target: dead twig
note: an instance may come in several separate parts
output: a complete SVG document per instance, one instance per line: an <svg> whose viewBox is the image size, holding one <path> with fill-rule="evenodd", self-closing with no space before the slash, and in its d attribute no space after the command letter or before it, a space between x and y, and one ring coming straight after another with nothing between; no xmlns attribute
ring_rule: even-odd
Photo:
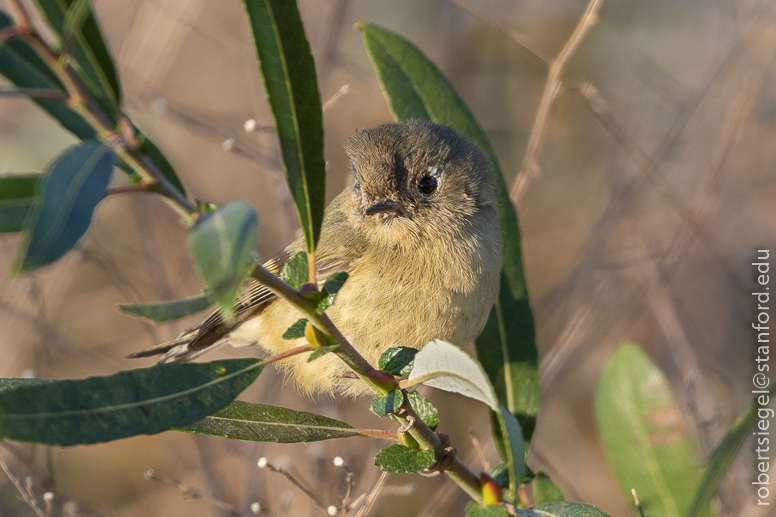
<svg viewBox="0 0 776 517"><path fill-rule="evenodd" d="M510 197L514 203L519 201L526 189L531 179L539 175L538 157L541 151L545 137L549 113L561 87L561 76L570 58L578 48L590 28L596 23L599 11L603 0L591 0L573 32L556 58L550 62L548 75L530 135L523 161L523 168L517 175L510 190Z"/></svg>
<svg viewBox="0 0 776 517"><path fill-rule="evenodd" d="M31 483L28 483L26 487L22 485L21 481L11 472L4 460L0 459L0 466L19 493L30 508L40 517L48 517L45 511L39 506L31 487Z"/></svg>
<svg viewBox="0 0 776 517"><path fill-rule="evenodd" d="M155 481L165 485L179 489L182 493L185 499L200 499L208 502L218 508L237 516L242 516L243 514L230 504L198 489L192 486L175 479L160 475L149 469L144 475L145 479L151 481Z"/></svg>

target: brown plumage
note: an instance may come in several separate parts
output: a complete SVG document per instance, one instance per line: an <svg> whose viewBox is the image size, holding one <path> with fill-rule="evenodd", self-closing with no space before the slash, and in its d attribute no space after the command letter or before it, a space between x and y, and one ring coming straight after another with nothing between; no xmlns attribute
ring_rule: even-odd
<svg viewBox="0 0 776 517"><path fill-rule="evenodd" d="M435 337L462 346L472 341L483 328L498 291L502 244L497 215L495 180L492 167L482 151L452 129L425 121L412 120L397 124L387 124L355 133L344 145L355 176L326 209L316 256L319 283L335 271L347 271L350 277L326 313L363 356L374 365L387 348L397 346L421 348ZM256 343L274 354L303 343L305 339L283 340L281 336L302 315L251 278L241 293L234 322L225 323L217 312L173 342L133 355L137 357L163 354L162 361L185 361L198 356L218 344L247 345ZM332 353L309 364L305 353L282 362L304 392L325 392L366 393L366 386L357 379L342 378L348 367ZM286 261L305 246L299 238L265 265L277 274Z"/></svg>

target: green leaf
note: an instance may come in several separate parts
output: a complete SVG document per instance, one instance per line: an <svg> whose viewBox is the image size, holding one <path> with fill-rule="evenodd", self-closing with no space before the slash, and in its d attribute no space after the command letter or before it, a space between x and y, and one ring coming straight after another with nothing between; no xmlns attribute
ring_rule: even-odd
<svg viewBox="0 0 776 517"><path fill-rule="evenodd" d="M299 320L286 330L282 337L285 340L299 339L300 338L305 337L305 328L307 324L308 320L305 318Z"/></svg>
<svg viewBox="0 0 776 517"><path fill-rule="evenodd" d="M24 90L38 90L43 89L65 91L60 81L27 43L17 38L0 45L0 73L16 86ZM30 99L46 111L69 131L82 140L94 139L97 133L83 118L60 100L34 98ZM152 141L135 126L136 139L138 140L140 152L148 157L171 183L183 193L186 191L171 165L164 155ZM13 21L0 10L0 30L13 25Z"/></svg>
<svg viewBox="0 0 776 517"><path fill-rule="evenodd" d="M185 432L218 436L234 439L280 443L290 443L309 442L360 435L359 431L344 422L310 413L261 404L254 404L238 401L234 401L223 409L199 421L177 430Z"/></svg>
<svg viewBox="0 0 776 517"><path fill-rule="evenodd" d="M414 411L427 426L433 430L435 430L439 423L439 414L437 409L424 397L416 391L408 392L408 399Z"/></svg>
<svg viewBox="0 0 776 517"><path fill-rule="evenodd" d="M20 387L29 386L34 386L44 384L51 381L34 378L0 378L0 392Z"/></svg>
<svg viewBox="0 0 776 517"><path fill-rule="evenodd" d="M686 435L681 412L675 402L666 379L641 348L634 344L625 344L609 360L603 370L595 395L595 408L597 427L614 475L625 497L631 499L631 489L635 487L646 514L677 517L687 514L693 494L691 488L697 486L701 478L701 468L692 446Z"/></svg>
<svg viewBox="0 0 776 517"><path fill-rule="evenodd" d="M323 289L328 295L333 296L337 294L342 287L343 287L349 276L347 272L337 272L329 276L323 285Z"/></svg>
<svg viewBox="0 0 776 517"><path fill-rule="evenodd" d="M413 365L413 361L418 351L417 349L408 347L392 347L385 351L381 356L379 360L379 369L386 371L394 375L405 376L410 375Z"/></svg>
<svg viewBox="0 0 776 517"><path fill-rule="evenodd" d="M303 252L299 252L286 263L283 267L280 276L280 278L294 288L297 289L303 284L308 282L309 274L307 253Z"/></svg>
<svg viewBox="0 0 776 517"><path fill-rule="evenodd" d="M90 0L73 0L65 15L62 30L63 38L73 37L78 33L80 33L82 27L87 18L91 13L91 4Z"/></svg>
<svg viewBox="0 0 776 517"><path fill-rule="evenodd" d="M541 504L549 502L561 502L565 500L562 491L555 485L547 474L543 472L539 472L531 482L533 497L537 504Z"/></svg>
<svg viewBox="0 0 776 517"><path fill-rule="evenodd" d="M104 442L140 434L153 434L198 421L228 404L256 378L263 368L263 364L254 359L234 359L201 364L162 364L148 368L131 370L104 377L93 377L79 380L33 381L0 391L0 438L53 445L72 445Z"/></svg>
<svg viewBox="0 0 776 517"><path fill-rule="evenodd" d="M88 2L81 0L36 0L40 10L56 35L63 39L66 34L66 22L69 13L71 22L71 29L79 28L72 33L73 44L69 54L75 62L77 72L107 116L114 122L116 122L121 100L121 91L118 76L111 56Z"/></svg>
<svg viewBox="0 0 776 517"><path fill-rule="evenodd" d="M517 517L610 517L599 508L588 504L575 502L552 502L538 505L527 510L517 509Z"/></svg>
<svg viewBox="0 0 776 517"><path fill-rule="evenodd" d="M325 164L323 154L323 132L321 104L313 58L306 38L296 2L285 0L243 0L258 57L260 69L280 144L289 185L305 239L308 252L312 254L319 238L324 209L325 187Z"/></svg>
<svg viewBox="0 0 776 517"><path fill-rule="evenodd" d="M375 458L374 463L378 467L385 472L404 473L417 473L427 468L433 464L435 460L435 456L434 451L430 449L422 450L415 450L399 444L395 444L382 449Z"/></svg>
<svg viewBox="0 0 776 517"><path fill-rule="evenodd" d="M519 225L497 157L486 135L453 87L430 60L416 47L398 35L372 24L363 23L359 25L367 49L394 117L398 120L414 118L428 119L452 127L481 147L491 160L496 171L497 179L500 224L504 234L504 265L502 273L500 293L485 328L476 341L479 359L495 388L500 401L521 421L526 440L531 438L538 409L539 385L537 351L535 341L533 316L529 303L522 262Z"/></svg>
<svg viewBox="0 0 776 517"><path fill-rule="evenodd" d="M465 512L466 517L508 517L507 509L503 506L499 505L490 505L484 506L472 501L467 504Z"/></svg>
<svg viewBox="0 0 776 517"><path fill-rule="evenodd" d="M310 355L307 360L308 363L312 362L329 353L336 351L340 346L338 343L333 345L323 346L316 349Z"/></svg>
<svg viewBox="0 0 776 517"><path fill-rule="evenodd" d="M494 411L492 416L498 423L498 429L501 440L502 449L499 451L507 466L507 472L509 476L509 488L514 494L519 486L526 472L525 455L525 447L522 430L518 421L510 411L501 404L499 411ZM496 434L495 428L493 433Z"/></svg>
<svg viewBox="0 0 776 517"><path fill-rule="evenodd" d="M180 179L164 153L159 149L149 137L142 132L138 127L134 128L136 138L138 142L140 152L150 159L164 176L168 179L173 186L185 195L186 191Z"/></svg>
<svg viewBox="0 0 776 517"><path fill-rule="evenodd" d="M122 304L116 305L119 311L126 314L136 316L156 322L162 322L175 320L203 311L212 305L205 295L202 294L176 300L145 304Z"/></svg>
<svg viewBox="0 0 776 517"><path fill-rule="evenodd" d="M508 465L505 463L500 463L491 469L488 475L502 488L509 489L509 482Z"/></svg>
<svg viewBox="0 0 776 517"><path fill-rule="evenodd" d="M515 492L525 473L524 449L523 434L519 423L509 410L499 403L494 390L482 368L474 359L456 346L440 340L434 340L426 345L415 357L413 369L408 379L413 385L420 383L447 391L461 394L487 404L492 410L493 433L500 445L500 453L507 464L511 491Z"/></svg>
<svg viewBox="0 0 776 517"><path fill-rule="evenodd" d="M34 207L28 223L30 232L21 257L16 267L18 271L24 272L54 262L70 250L84 234L89 227L94 210L99 202L104 198L116 160L114 149L96 141L86 141L79 145L73 146L56 160L39 187L40 199Z"/></svg>
<svg viewBox="0 0 776 517"><path fill-rule="evenodd" d="M252 267L251 254L254 249L257 237L258 226L256 213L247 203L240 201L226 203L216 210L200 217L195 225L189 232L186 239L187 248L205 285L208 298L218 303L224 316L228 319L233 315L233 304L239 288L250 272Z"/></svg>
<svg viewBox="0 0 776 517"><path fill-rule="evenodd" d="M776 382L769 389L767 394L760 394L753 402L748 409L737 418L726 435L712 453L705 467L703 476L693 498L690 508L687 513L687 517L695 517L705 514L708 510L712 498L728 469L758 420L767 420L769 411L767 407L776 392ZM765 418L758 415L759 409L763 411Z"/></svg>
<svg viewBox="0 0 776 517"><path fill-rule="evenodd" d="M316 312L322 314L330 306L334 303L336 295L345 283L349 275L345 272L338 272L331 275L325 282L321 291L322 296L316 307Z"/></svg>
<svg viewBox="0 0 776 517"><path fill-rule="evenodd" d="M33 174L16 174L0 175L0 233L17 232L24 230L26 221L36 201L36 189L43 175L34 172Z"/></svg>
<svg viewBox="0 0 776 517"><path fill-rule="evenodd" d="M403 393L399 390L392 390L392 391L375 395L372 400L372 408L375 414L381 417L383 417L393 413L403 404Z"/></svg>
<svg viewBox="0 0 776 517"><path fill-rule="evenodd" d="M29 45L20 39L13 39L0 46L0 73L8 79L11 83L20 88L59 90L65 92L64 88L56 76ZM34 98L30 99L37 104L57 120L68 130L83 140L93 139L97 133L82 117L65 105L62 101L49 99ZM13 20L0 10L0 30L13 26Z"/></svg>

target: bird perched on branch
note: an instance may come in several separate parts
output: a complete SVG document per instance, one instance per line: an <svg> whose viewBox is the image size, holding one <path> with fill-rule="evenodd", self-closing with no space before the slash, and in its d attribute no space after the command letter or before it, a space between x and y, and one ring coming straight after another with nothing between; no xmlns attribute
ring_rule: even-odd
<svg viewBox="0 0 776 517"><path fill-rule="evenodd" d="M491 163L478 147L451 128L420 120L411 120L396 124L387 124L357 132L343 144L354 174L346 187L326 208L316 255L317 281L322 284L334 272L348 272L349 278L326 313L352 344L373 366L389 347L402 346L420 348L433 339L442 339L463 347L474 340L484 326L498 292L502 255L502 238L498 220L495 177ZM173 341L129 357L143 357L162 354L161 362L188 361L224 342L235 346L257 344L275 354L304 343L304 339L284 340L281 335L304 315L251 278L240 292L233 321L225 321L216 311L201 324ZM304 392L341 392L354 395L369 391L362 381L344 376L349 368L334 354L328 354L308 364L306 354L292 357L281 362ZM306 247L301 237L264 265L277 275L288 260Z"/></svg>

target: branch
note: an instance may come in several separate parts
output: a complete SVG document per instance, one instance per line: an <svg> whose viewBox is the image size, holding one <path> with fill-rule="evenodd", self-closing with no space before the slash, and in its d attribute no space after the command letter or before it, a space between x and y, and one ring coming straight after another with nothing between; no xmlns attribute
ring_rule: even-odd
<svg viewBox="0 0 776 517"><path fill-rule="evenodd" d="M361 355L333 323L326 314L319 314L312 303L280 278L270 272L254 259L255 267L252 276L272 291L276 295L302 312L312 324L340 346L335 352L376 394L387 392L384 388L373 381L368 374L376 370ZM437 460L444 458L448 453L439 437L416 415L409 404L404 404L401 411L395 415L406 431L425 449L433 449ZM460 459L455 456L443 472L458 484L477 502L481 502L482 498L479 478L473 474Z"/></svg>
<svg viewBox="0 0 776 517"><path fill-rule="evenodd" d="M707 232L698 224L693 213L675 193L665 185L661 178L656 174L649 158L622 126L617 122L608 110L606 102L592 83L585 83L577 89L585 105L593 114L612 138L623 150L641 173L653 187L655 191L678 216L681 221L690 229L703 247L714 257L718 260L721 268L730 281L742 292L748 292L737 274L735 269L720 251L721 247L715 237Z"/></svg>
<svg viewBox="0 0 776 517"><path fill-rule="evenodd" d="M546 128L550 110L560 90L561 84L560 78L568 61L577 49L587 33L597 20L597 15L603 0L590 0L586 10L580 19L575 29L559 54L549 65L549 71L527 146L523 162L523 169L517 174L510 191L510 197L515 204L522 196L526 189L531 178L538 176L539 168L537 160L542 148L546 134Z"/></svg>
<svg viewBox="0 0 776 517"><path fill-rule="evenodd" d="M119 157L145 180L158 184L158 192L167 198L168 204L186 220L190 222L193 214L197 213L197 206L177 189L148 157L140 153L132 139L128 142L124 135L117 133L112 122L95 101L88 89L71 65L60 57L36 31L31 28L18 35L26 38L37 53L57 76L67 90L67 105L83 117L86 122L95 129L100 140L114 148Z"/></svg>

